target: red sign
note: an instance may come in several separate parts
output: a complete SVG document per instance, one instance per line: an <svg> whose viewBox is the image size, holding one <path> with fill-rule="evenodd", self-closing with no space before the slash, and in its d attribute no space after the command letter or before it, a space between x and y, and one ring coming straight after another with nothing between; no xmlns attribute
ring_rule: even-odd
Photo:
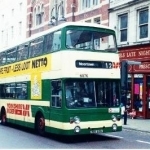
<svg viewBox="0 0 150 150"><path fill-rule="evenodd" d="M23 116L21 115L26 116L30 116L29 111L30 105L26 104L18 104L8 103L7 106L7 113L12 114L20 115Z"/></svg>
<svg viewBox="0 0 150 150"><path fill-rule="evenodd" d="M144 62L140 65L133 65L133 71L136 72L150 72L150 62Z"/></svg>
<svg viewBox="0 0 150 150"><path fill-rule="evenodd" d="M133 48L129 50L123 50L119 51L119 55L121 60L126 59L130 59L128 60L134 59L138 59L149 58L150 60L150 46L148 47L134 48L133 50Z"/></svg>

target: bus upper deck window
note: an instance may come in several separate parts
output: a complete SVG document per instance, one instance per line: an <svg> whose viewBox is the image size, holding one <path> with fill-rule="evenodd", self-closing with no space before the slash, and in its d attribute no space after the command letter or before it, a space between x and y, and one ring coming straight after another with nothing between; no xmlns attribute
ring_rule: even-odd
<svg viewBox="0 0 150 150"><path fill-rule="evenodd" d="M61 31L57 31L55 32L54 33L53 37L53 41L52 50L55 51L60 50L61 46Z"/></svg>

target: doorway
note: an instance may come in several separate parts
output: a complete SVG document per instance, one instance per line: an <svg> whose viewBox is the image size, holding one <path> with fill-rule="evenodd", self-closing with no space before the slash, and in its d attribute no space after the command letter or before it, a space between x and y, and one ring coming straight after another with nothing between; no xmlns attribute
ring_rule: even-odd
<svg viewBox="0 0 150 150"><path fill-rule="evenodd" d="M146 118L150 118L150 75L147 75L146 78Z"/></svg>

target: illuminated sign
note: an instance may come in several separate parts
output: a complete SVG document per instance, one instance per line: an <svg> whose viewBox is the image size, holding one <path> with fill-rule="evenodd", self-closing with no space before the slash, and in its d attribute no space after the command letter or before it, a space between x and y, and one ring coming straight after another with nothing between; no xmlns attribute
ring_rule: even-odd
<svg viewBox="0 0 150 150"><path fill-rule="evenodd" d="M113 63L109 61L92 61L80 60L76 60L75 64L77 68L101 68L108 69L112 69L113 65Z"/></svg>

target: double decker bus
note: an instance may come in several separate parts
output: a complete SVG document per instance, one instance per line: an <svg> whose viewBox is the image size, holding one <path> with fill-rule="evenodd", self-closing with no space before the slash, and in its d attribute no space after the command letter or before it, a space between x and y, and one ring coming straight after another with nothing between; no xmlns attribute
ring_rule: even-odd
<svg viewBox="0 0 150 150"><path fill-rule="evenodd" d="M25 40L24 42L16 44L0 52L0 112L1 124L4 125L8 123L19 125L34 129L38 134L42 135L46 132L62 135L77 135L112 132L122 131L122 122L120 114L120 79L119 56L117 50L116 38L115 31L105 26L97 24L78 22L66 22Z"/></svg>

